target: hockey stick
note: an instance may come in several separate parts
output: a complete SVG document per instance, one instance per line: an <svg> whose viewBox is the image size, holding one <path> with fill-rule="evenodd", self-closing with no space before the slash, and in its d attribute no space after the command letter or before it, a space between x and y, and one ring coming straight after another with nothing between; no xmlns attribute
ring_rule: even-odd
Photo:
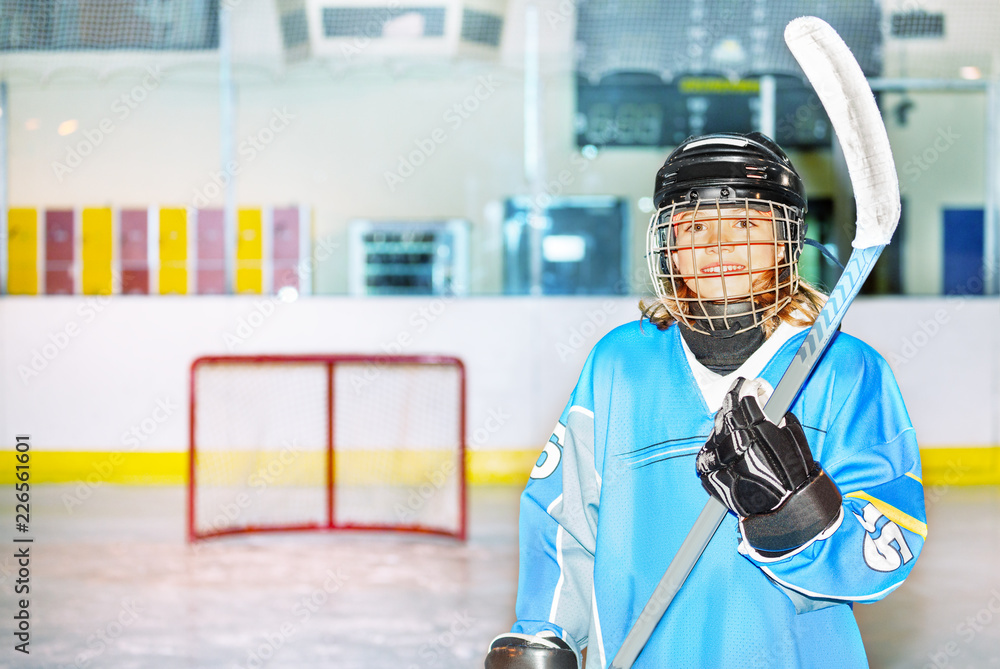
<svg viewBox="0 0 1000 669"><path fill-rule="evenodd" d="M832 123L846 159L857 204L858 219L852 254L829 298L763 410L769 420L778 423L789 409L831 340L833 335L881 253L891 238L899 219L900 207L898 180L885 128L867 80L847 46L833 28L817 17L801 17L790 22L784 31L785 41L819 96ZM697 562L729 510L711 496L614 658L609 669L630 669L676 594Z"/></svg>

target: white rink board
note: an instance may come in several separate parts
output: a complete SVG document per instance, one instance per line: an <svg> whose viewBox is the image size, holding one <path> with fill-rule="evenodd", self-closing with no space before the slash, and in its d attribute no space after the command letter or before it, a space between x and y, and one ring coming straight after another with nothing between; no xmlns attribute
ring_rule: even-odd
<svg viewBox="0 0 1000 669"><path fill-rule="evenodd" d="M457 356L466 363L468 384L467 442L470 450L527 449L545 443L592 345L611 327L638 317L637 297L566 298L478 297L460 299L311 297L292 303L275 302L271 297L5 297L0 302L0 353L4 371L0 401L0 428L6 436L28 431L38 450L179 451L187 449L188 383L190 362L202 355L270 353L352 353L439 354ZM859 336L891 360L922 446L987 446L1000 444L1000 301L995 298L860 298L848 313L843 331Z"/></svg>

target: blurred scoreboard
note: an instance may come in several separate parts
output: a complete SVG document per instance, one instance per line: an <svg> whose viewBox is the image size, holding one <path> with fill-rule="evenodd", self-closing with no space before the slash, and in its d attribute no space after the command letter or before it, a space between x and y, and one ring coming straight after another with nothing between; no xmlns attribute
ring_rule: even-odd
<svg viewBox="0 0 1000 669"><path fill-rule="evenodd" d="M675 146L691 135L716 132L750 132L761 128L760 79L731 79L711 77L683 77L666 85L655 75L632 73L609 75L596 85L581 76L577 80L577 114L574 122L577 146ZM832 138L830 123L817 96L797 77L775 76L775 140L782 146L804 148L829 147Z"/></svg>
<svg viewBox="0 0 1000 669"><path fill-rule="evenodd" d="M834 3L823 0L700 0L651 2L647 0L576 0L575 64L577 97L574 124L578 146L675 146L689 136L714 132L750 132L770 125L762 117L761 78L773 77L775 138L782 146L799 148L826 147L833 141L829 122L801 69L784 42L783 31L790 20L809 14L823 18L840 34L869 78L882 75L884 9L878 0L844 0Z"/></svg>

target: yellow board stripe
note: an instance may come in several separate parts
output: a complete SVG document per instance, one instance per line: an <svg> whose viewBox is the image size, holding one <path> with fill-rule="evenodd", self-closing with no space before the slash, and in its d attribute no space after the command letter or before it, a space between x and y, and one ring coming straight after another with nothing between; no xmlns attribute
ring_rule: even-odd
<svg viewBox="0 0 1000 669"><path fill-rule="evenodd" d="M32 445L29 463L29 482L33 484L52 483L78 483L88 488L95 488L105 484L154 485L180 485L187 481L187 452L105 452L41 451ZM0 451L0 463L10 463L10 466L0 467L0 484L15 484L14 472L15 451Z"/></svg>
<svg viewBox="0 0 1000 669"><path fill-rule="evenodd" d="M869 502L875 506L885 517L899 525L917 534L926 539L927 531L927 525L891 505L868 494L862 491L847 493L844 497L850 497L864 500Z"/></svg>
<svg viewBox="0 0 1000 669"><path fill-rule="evenodd" d="M31 453L31 481L38 483L69 483L93 479L114 484L183 484L187 479L187 453L183 451L159 452L129 452L57 451L33 449ZM949 486L1000 484L1000 447L967 447L969 448L922 449L923 481L929 491ZM470 484L525 486L529 474L541 451L540 447L523 449L472 450L467 452L467 479ZM0 484L14 484L13 467L0 467ZM0 463L14 461L13 446L5 446L0 452ZM889 517L883 507L889 506L880 502L875 505ZM854 493L855 498L864 493Z"/></svg>
<svg viewBox="0 0 1000 669"><path fill-rule="evenodd" d="M921 468L925 485L935 487L957 485L1000 485L1000 447L966 447L957 446L921 449Z"/></svg>

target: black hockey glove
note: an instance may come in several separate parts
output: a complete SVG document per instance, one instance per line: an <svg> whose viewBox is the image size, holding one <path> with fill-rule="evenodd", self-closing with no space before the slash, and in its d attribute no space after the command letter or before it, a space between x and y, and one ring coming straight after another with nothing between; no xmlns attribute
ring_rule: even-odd
<svg viewBox="0 0 1000 669"><path fill-rule="evenodd" d="M485 661L485 669L577 669L578 665L576 655L569 645L559 637L539 636L509 633L498 637L491 643L490 650Z"/></svg>
<svg viewBox="0 0 1000 669"><path fill-rule="evenodd" d="M832 525L840 517L842 497L835 483L814 460L799 420L789 411L777 426L764 416L762 407L771 391L765 380L739 378L728 392L716 417L713 430L697 457L696 467L703 486L712 495L740 517L745 537L753 548L769 556L777 556L802 546Z"/></svg>

